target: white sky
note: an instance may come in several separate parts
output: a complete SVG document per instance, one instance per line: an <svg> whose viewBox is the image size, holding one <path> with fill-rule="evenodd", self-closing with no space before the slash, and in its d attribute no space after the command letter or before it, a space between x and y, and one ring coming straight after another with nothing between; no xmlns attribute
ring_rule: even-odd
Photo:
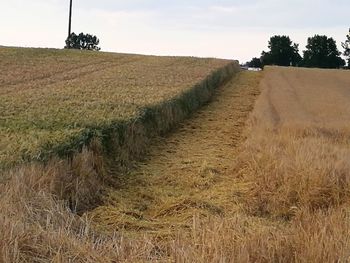
<svg viewBox="0 0 350 263"><path fill-rule="evenodd" d="M100 38L102 50L106 51L163 55L183 55L237 59L243 62L249 60L254 56L259 56L262 50L267 50L267 42L272 35L279 34L289 35L293 41L300 44L300 49L303 50L308 37L317 34L324 34L335 39L341 51L340 43L344 40L350 26L349 16L350 12L350 0L253 0L249 1L225 0L172 0L73 0L73 21L72 30L77 33L83 32L95 34ZM0 0L0 45L11 46L42 47L62 48L67 35L68 13L69 0Z"/></svg>

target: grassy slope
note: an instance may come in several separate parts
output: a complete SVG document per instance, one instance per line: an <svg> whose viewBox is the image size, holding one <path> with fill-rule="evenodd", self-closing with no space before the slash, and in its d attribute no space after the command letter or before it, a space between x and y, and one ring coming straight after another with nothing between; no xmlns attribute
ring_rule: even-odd
<svg viewBox="0 0 350 263"><path fill-rule="evenodd" d="M73 150L88 142L91 136L91 130L97 130L102 127L106 129L121 122L126 122L136 119L142 115L145 109L171 100L190 90L194 85L199 83L211 73L226 65L231 61L212 59L203 59L184 57L163 57L59 50L39 49L6 48L0 47L0 150L0 168L20 162L34 159L41 160L58 152L64 154Z"/></svg>

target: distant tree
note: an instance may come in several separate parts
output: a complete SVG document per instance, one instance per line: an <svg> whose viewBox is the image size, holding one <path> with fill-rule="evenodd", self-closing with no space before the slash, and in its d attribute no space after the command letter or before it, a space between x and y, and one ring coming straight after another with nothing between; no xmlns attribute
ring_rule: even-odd
<svg viewBox="0 0 350 263"><path fill-rule="evenodd" d="M348 68L350 68L350 28L349 30L349 34L347 35L347 39L343 44L342 42L342 46L344 49L344 55L348 57Z"/></svg>
<svg viewBox="0 0 350 263"><path fill-rule="evenodd" d="M247 62L247 66L249 67L258 68L262 68L262 66L261 59L259 58L254 57L251 61Z"/></svg>
<svg viewBox="0 0 350 263"><path fill-rule="evenodd" d="M301 57L299 53L299 48L298 44L293 43L288 36L272 36L269 41L269 48L271 50L267 52L263 51L262 53L261 60L263 65L268 65L289 66L297 66L301 60Z"/></svg>
<svg viewBox="0 0 350 263"><path fill-rule="evenodd" d="M70 49L90 50L99 51L101 47L98 47L99 43L99 39L96 36L88 34L81 33L77 36L74 32L70 34L70 35L66 40L66 44L65 48Z"/></svg>
<svg viewBox="0 0 350 263"><path fill-rule="evenodd" d="M306 67L329 68L339 68L345 65L345 61L340 57L341 52L339 52L335 40L324 35L316 35L313 37L308 38L308 42L306 47L306 51L304 51L304 55L302 63L302 66Z"/></svg>

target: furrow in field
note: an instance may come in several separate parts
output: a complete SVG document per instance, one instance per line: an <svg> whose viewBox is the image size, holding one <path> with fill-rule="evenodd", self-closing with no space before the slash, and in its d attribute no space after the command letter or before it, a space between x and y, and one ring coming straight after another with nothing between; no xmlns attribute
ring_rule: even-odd
<svg viewBox="0 0 350 263"><path fill-rule="evenodd" d="M150 149L150 154L144 162L138 164L137 168L129 174L120 177L117 189L110 189L105 198L105 204L91 212L96 224L105 229L114 230L119 229L157 231L167 231L180 226L185 227L190 224L192 215L197 212L206 214L217 215L233 212L238 208L231 204L230 196L237 186L232 183L232 178L228 172L233 166L238 147L245 138L242 134L249 112L253 109L254 101L259 92L258 85L261 73L242 72L223 87L218 90L211 103L205 106L190 119L186 121L173 133L165 137L160 137Z"/></svg>

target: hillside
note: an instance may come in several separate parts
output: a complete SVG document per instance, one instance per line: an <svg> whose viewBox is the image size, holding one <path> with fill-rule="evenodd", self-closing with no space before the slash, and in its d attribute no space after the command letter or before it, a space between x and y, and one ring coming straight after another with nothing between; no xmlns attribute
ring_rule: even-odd
<svg viewBox="0 0 350 263"><path fill-rule="evenodd" d="M191 88L181 88L162 103L155 107L145 108L154 111L140 122L134 119L116 133L102 133L116 136L118 140L107 141L116 146L119 153L121 149L132 149L132 156L143 156L132 160L128 170L118 170L118 163L125 153L118 155L113 151L101 153L99 144L93 141L70 160L54 160L45 165L31 164L9 171L8 181L0 185L0 236L1 262L138 262L347 262L350 248L350 165L349 161L350 151L350 76L349 71L294 68L266 67L263 72L242 72L226 66L223 76L210 77ZM104 127L104 122L91 117L99 127ZM87 75L86 87L95 81ZM141 57L150 63L156 57ZM212 60L224 66L225 61ZM90 118L83 119L82 124L90 122ZM181 93L186 90L192 91L198 88L197 92ZM155 134L145 132L157 129ZM144 108L141 97L139 107ZM76 103L81 103L77 94ZM184 66L183 72L190 69ZM111 75L108 81L115 79Z"/></svg>
<svg viewBox="0 0 350 263"><path fill-rule="evenodd" d="M86 52L61 50L11 48L0 47L0 114L0 167L8 167L13 164L33 160L47 160L51 155L59 154L63 156L75 151L83 145L88 144L88 140L107 129L114 127L118 124L141 118L148 111L155 107L173 100L190 91L194 86L199 84L208 77L228 65L232 61L213 59L204 59L184 57L162 57L92 52Z"/></svg>

